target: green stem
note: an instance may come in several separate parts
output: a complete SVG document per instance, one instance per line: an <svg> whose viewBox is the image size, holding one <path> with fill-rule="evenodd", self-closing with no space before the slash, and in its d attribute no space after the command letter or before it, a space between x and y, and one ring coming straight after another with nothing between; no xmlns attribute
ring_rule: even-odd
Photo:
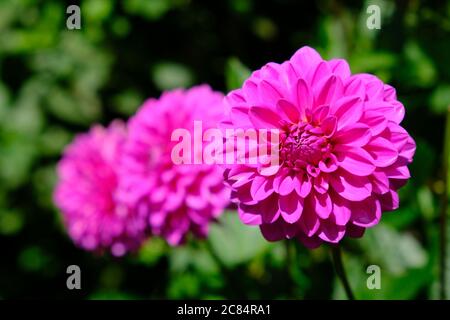
<svg viewBox="0 0 450 320"><path fill-rule="evenodd" d="M445 301L446 297L446 271L447 265L446 261L447 255L447 220L448 200L450 196L450 186L449 188L450 180L449 176L450 174L449 170L450 162L450 105L447 111L446 120L446 124L444 140L443 163L443 175L444 189L442 193L441 201L440 224L440 299Z"/></svg>
<svg viewBox="0 0 450 320"><path fill-rule="evenodd" d="M355 298L351 289L345 270L342 261L342 255L341 251L340 246L336 245L338 246L333 246L331 247L332 257L333 263L337 274L343 286L346 293L348 299L351 300L355 300Z"/></svg>
<svg viewBox="0 0 450 320"><path fill-rule="evenodd" d="M300 298L297 291L294 289L297 288L298 283L298 279L300 275L298 263L297 258L297 252L295 244L296 243L292 240L285 240L285 244L287 261L287 266L292 286L290 292L291 297L295 299Z"/></svg>

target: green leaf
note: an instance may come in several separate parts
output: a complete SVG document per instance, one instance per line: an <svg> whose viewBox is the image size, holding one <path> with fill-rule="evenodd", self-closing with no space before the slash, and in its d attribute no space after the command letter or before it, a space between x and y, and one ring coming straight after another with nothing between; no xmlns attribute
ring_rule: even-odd
<svg viewBox="0 0 450 320"><path fill-rule="evenodd" d="M372 264L365 263L358 257L350 255L344 253L344 259L343 261L352 291L354 292L356 299L360 300L397 299L410 299L416 296L418 292L428 284L432 278L431 268L428 264L426 268L418 269L410 269L402 275L393 274L386 268L380 265L380 288L369 289L368 284L369 277L373 276L373 272L367 272L367 267ZM339 279L335 276L333 298L343 300L347 298ZM373 264L378 265L375 262Z"/></svg>
<svg viewBox="0 0 450 320"><path fill-rule="evenodd" d="M54 205L52 201L52 195L54 187L56 184L57 179L55 165L48 165L46 166L42 166L35 170L32 175L32 181L36 198L37 198L36 202L43 208L54 208Z"/></svg>
<svg viewBox="0 0 450 320"><path fill-rule="evenodd" d="M366 72L378 72L378 73L382 70L388 70L392 68L397 62L397 57L393 53L387 52L366 52L359 54L354 54L351 59L350 63L351 67L353 73Z"/></svg>
<svg viewBox="0 0 450 320"><path fill-rule="evenodd" d="M181 273L173 276L172 277L168 287L168 295L171 299L190 298L198 297L200 293L200 285L201 287L200 279L195 274L189 273Z"/></svg>
<svg viewBox="0 0 450 320"><path fill-rule="evenodd" d="M252 8L253 4L252 1L246 0L231 0L227 2L229 2L229 6L236 12L241 13L241 14L249 12Z"/></svg>
<svg viewBox="0 0 450 320"><path fill-rule="evenodd" d="M59 118L68 122L76 124L90 124L95 121L100 117L101 110L100 109L100 101L95 96L85 95L81 95L75 99L76 94L58 87L55 87L51 89L47 98L47 106L50 112Z"/></svg>
<svg viewBox="0 0 450 320"><path fill-rule="evenodd" d="M270 18L264 17L258 17L254 19L253 24L253 31L257 36L263 40L267 41L271 41L272 40L277 36L278 30L277 26Z"/></svg>
<svg viewBox="0 0 450 320"><path fill-rule="evenodd" d="M165 63L160 63L153 67L151 71L152 79L158 89L163 90L168 90L178 88L186 88L191 86L194 82L194 76L190 69L184 65L172 62L163 62Z"/></svg>
<svg viewBox="0 0 450 320"><path fill-rule="evenodd" d="M111 1L97 0L90 0L88 1L83 2L82 11L83 9L83 16L87 18L86 19L94 21L100 21L104 20L110 16L113 9L113 4Z"/></svg>
<svg viewBox="0 0 450 320"><path fill-rule="evenodd" d="M21 268L26 271L34 272L38 272L43 270L50 262L50 258L47 254L41 247L35 246L31 246L21 251L18 258L18 263Z"/></svg>
<svg viewBox="0 0 450 320"><path fill-rule="evenodd" d="M232 90L241 87L244 82L250 75L251 71L236 58L233 57L229 59L226 65L225 75L226 77L226 85L228 90Z"/></svg>
<svg viewBox="0 0 450 320"><path fill-rule="evenodd" d="M247 262L263 252L269 247L269 243L262 236L259 228L247 226L240 221L237 212L226 212L220 219L220 223L211 227L209 238L210 243L215 254L225 266L232 267Z"/></svg>
<svg viewBox="0 0 450 320"><path fill-rule="evenodd" d="M437 71L434 64L433 60L431 60L422 48L417 42L411 41L405 45L404 52L407 65L402 69L403 81L415 87L427 87L432 85L436 79L437 75Z"/></svg>
<svg viewBox="0 0 450 320"><path fill-rule="evenodd" d="M128 89L118 94L113 97L113 106L116 111L124 115L129 116L133 114L138 108L142 102L143 102L144 98L139 92L132 89Z"/></svg>
<svg viewBox="0 0 450 320"><path fill-rule="evenodd" d="M438 114L442 114L447 112L450 107L450 85L448 84L442 84L444 85L439 85L432 93L430 99L430 103L433 111Z"/></svg>
<svg viewBox="0 0 450 320"><path fill-rule="evenodd" d="M187 245L186 246L174 248L170 251L170 256L169 254L171 272L185 272L189 269L194 269L203 273L215 273L219 271L218 266L211 255L204 246L197 248Z"/></svg>
<svg viewBox="0 0 450 320"><path fill-rule="evenodd" d="M20 212L16 211L5 210L1 210L0 213L0 234L5 235L13 235L17 233L22 229L24 222L24 218L22 214Z"/></svg>
<svg viewBox="0 0 450 320"><path fill-rule="evenodd" d="M186 1L174 0L154 0L150 1L146 0L131 0L124 2L125 10L130 13L136 14L144 17L150 20L156 20L162 16L168 11L174 7L178 6L184 3Z"/></svg>
<svg viewBox="0 0 450 320"><path fill-rule="evenodd" d="M0 136L0 146L2 151L0 153L0 179L2 182L2 186L8 188L13 189L26 182L29 178L29 173L37 154L37 148L33 141L29 137L18 135L7 135L4 141L2 141Z"/></svg>
<svg viewBox="0 0 450 320"><path fill-rule="evenodd" d="M10 101L10 93L6 86L4 86L0 81L0 123L6 119L5 113L7 112L7 106L9 105ZM1 73L1 68L0 71Z"/></svg>
<svg viewBox="0 0 450 320"><path fill-rule="evenodd" d="M415 202L413 202L407 206L403 206L393 212L387 212L383 214L383 223L392 227L395 229L403 229L409 226L420 217L420 210Z"/></svg>
<svg viewBox="0 0 450 320"><path fill-rule="evenodd" d="M431 262L434 267L433 272L434 277L431 284L429 292L430 292L430 299L440 299L440 290L441 286L440 279L440 238L440 230L433 225L428 225L429 231L429 239L431 243L429 247L429 250L432 262ZM447 222L447 229L446 234L447 246L445 276L446 279L445 288L446 299L450 299L450 254L449 250L450 246L450 224ZM447 210L450 211L450 205Z"/></svg>
<svg viewBox="0 0 450 320"><path fill-rule="evenodd" d="M347 57L347 40L346 40L344 20L343 17L338 18L330 16L325 18L320 25L320 29L319 32L320 36L326 44L327 49L326 56L331 57Z"/></svg>
<svg viewBox="0 0 450 320"><path fill-rule="evenodd" d="M40 148L40 153L44 155L49 156L59 155L63 150L66 145L71 141L72 135L65 129L61 127L57 126L48 126L45 130L39 137L39 141L38 141Z"/></svg>
<svg viewBox="0 0 450 320"><path fill-rule="evenodd" d="M409 167L412 176L411 183L417 186L426 184L429 179L432 175L437 165L439 165L436 160L437 157L435 148L426 140L419 137L415 138L416 142L419 147L417 148L415 153L414 160Z"/></svg>
<svg viewBox="0 0 450 320"><path fill-rule="evenodd" d="M418 203L420 210L423 216L429 221L431 221L434 217L436 212L435 211L434 201L432 192L428 186L422 186L418 191L417 193Z"/></svg>
<svg viewBox="0 0 450 320"><path fill-rule="evenodd" d="M91 300L135 300L140 298L132 294L122 292L110 291L102 291L104 290L95 292L89 296L90 301Z"/></svg>
<svg viewBox="0 0 450 320"><path fill-rule="evenodd" d="M166 247L163 239L158 238L154 237L145 242L139 251L138 258L139 262L148 266L152 266L158 262L161 257L165 254L165 249Z"/></svg>
<svg viewBox="0 0 450 320"><path fill-rule="evenodd" d="M427 264L428 258L427 253L421 245L411 234L398 232L394 229L383 224L381 224L373 228L367 230L365 236L359 241L365 251L369 260L381 266L394 275L401 275L406 273L409 268L422 268Z"/></svg>

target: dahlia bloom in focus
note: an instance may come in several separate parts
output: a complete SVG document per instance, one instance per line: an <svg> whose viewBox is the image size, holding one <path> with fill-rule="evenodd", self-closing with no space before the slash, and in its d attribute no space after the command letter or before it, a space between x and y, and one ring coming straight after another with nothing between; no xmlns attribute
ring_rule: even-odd
<svg viewBox="0 0 450 320"><path fill-rule="evenodd" d="M209 224L217 218L228 204L230 192L223 182L223 169L217 166L202 164L175 164L171 157L172 149L179 141L171 141L172 133L177 129L183 128L192 135L192 143L194 139L194 121L201 121L203 130L216 127L223 117L224 111L222 94L211 90L209 86L203 85L187 90L175 90L166 92L158 99L148 99L134 117L130 119L128 127L129 137L125 148L123 166L124 171L121 189L121 198L132 205L139 203L145 203L149 213L149 223L152 233L164 237L170 245L178 245L184 242L187 234L191 232L198 237L206 237ZM203 147L208 144L203 143Z"/></svg>
<svg viewBox="0 0 450 320"><path fill-rule="evenodd" d="M54 195L56 205L61 211L70 236L76 244L84 249L99 251L110 250L113 255L122 257L127 251L137 249L146 237L146 212L124 204L117 199L118 169L120 162L120 157L126 137L125 125L120 122L113 122L107 129L99 125L92 128L88 133L79 135L75 139L65 150L62 159L57 165L58 182Z"/></svg>
<svg viewBox="0 0 450 320"><path fill-rule="evenodd" d="M362 236L364 230L379 223L383 211L396 210L399 205L398 189L405 184L410 176L407 166L412 160L415 150L415 142L400 125L405 113L403 105L397 100L394 88L385 84L375 76L367 74L351 74L347 61L339 59L324 61L316 51L308 47L303 47L295 53L291 59L281 64L269 63L251 75L240 88L227 94L227 120L223 123L229 128L278 129L280 133L278 148L279 164L268 166L261 162L256 165L238 164L227 167L225 177L232 190L232 201L237 203L240 219L246 224L259 226L265 238L271 242L287 238L296 238L308 247L315 247L324 242L337 243L346 235L357 237ZM266 140L258 143L271 144Z"/></svg>

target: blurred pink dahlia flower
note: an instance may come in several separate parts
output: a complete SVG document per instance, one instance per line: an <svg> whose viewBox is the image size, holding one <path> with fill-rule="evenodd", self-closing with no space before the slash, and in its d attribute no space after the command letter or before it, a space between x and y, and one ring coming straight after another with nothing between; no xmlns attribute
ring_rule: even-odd
<svg viewBox="0 0 450 320"><path fill-rule="evenodd" d="M357 237L362 236L364 230L377 224L380 220L382 212L398 209L399 204L398 189L405 184L410 176L407 166L412 160L415 150L415 142L400 125L405 113L403 105L397 100L394 88L385 84L375 76L367 74L352 74L346 61L341 59L323 60L316 51L308 47L302 47L290 59L281 64L269 63L251 75L240 88L231 92L226 97L227 113L225 126L246 129L278 129L280 133L278 146L279 165L256 165L238 164L227 167L224 177L232 190L232 201L237 203L240 219L246 224L259 226L265 238L271 242L287 238L296 238L308 247L315 247L324 242L337 243L346 235Z"/></svg>
<svg viewBox="0 0 450 320"><path fill-rule="evenodd" d="M125 201L133 205L142 202L146 203L149 214L149 223L152 233L164 237L170 245L178 245L184 242L187 234L191 232L198 237L206 237L209 224L217 218L229 203L230 190L223 183L223 168L205 164L175 164L171 156L173 147L178 141L171 141L173 130L185 129L191 136L189 140L195 145L194 121L201 121L203 130L216 127L224 115L223 97L221 93L212 91L208 85L202 85L186 90L179 89L163 93L160 98L147 100L130 121L128 126L129 134L123 157L123 177L120 195ZM202 148L208 144L201 141ZM196 156L192 151L192 158Z"/></svg>
<svg viewBox="0 0 450 320"><path fill-rule="evenodd" d="M70 145L66 147L62 158L57 167L58 181L54 195L55 204L61 211L70 236L76 244L86 250L101 251L110 250L113 255L122 257L127 251L137 249L146 237L146 212L118 201L117 190L119 179L118 174L121 154L126 138L126 132L125 125L121 122L115 121L107 129L99 125L92 128L88 133L78 135Z"/></svg>

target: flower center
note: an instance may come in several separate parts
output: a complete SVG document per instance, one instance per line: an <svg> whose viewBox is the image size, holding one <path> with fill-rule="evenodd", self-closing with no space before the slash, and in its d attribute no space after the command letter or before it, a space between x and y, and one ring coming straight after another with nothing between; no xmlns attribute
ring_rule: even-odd
<svg viewBox="0 0 450 320"><path fill-rule="evenodd" d="M324 156L329 153L331 147L321 128L319 127L315 127L307 123L292 124L285 132L285 136L281 136L281 141L280 156L283 163L290 168L305 168L308 164L316 166Z"/></svg>

